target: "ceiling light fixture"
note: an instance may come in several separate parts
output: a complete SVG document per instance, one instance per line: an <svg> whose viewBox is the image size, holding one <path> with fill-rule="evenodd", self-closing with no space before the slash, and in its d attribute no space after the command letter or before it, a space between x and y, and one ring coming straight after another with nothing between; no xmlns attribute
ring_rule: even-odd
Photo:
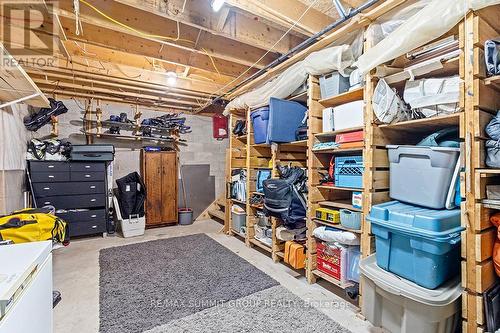
<svg viewBox="0 0 500 333"><path fill-rule="evenodd" d="M177 81L177 73L173 72L174 71L170 71L166 73L167 79L167 84L171 86L175 85Z"/></svg>
<svg viewBox="0 0 500 333"><path fill-rule="evenodd" d="M213 0L211 4L213 11L217 12L221 9L225 2L225 0Z"/></svg>

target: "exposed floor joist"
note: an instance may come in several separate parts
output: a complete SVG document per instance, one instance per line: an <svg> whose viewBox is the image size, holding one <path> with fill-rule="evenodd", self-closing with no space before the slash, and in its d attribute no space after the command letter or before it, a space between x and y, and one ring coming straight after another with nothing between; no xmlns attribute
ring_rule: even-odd
<svg viewBox="0 0 500 333"><path fill-rule="evenodd" d="M311 7L299 22L298 20L305 13L309 6L297 0L258 0L254 1L242 0L226 0L226 3L231 6L242 10L253 15L256 15L268 20L275 22L281 25L286 29L290 28L297 21L298 21L293 29L308 36L310 36L321 30L326 26L334 21L333 18Z"/></svg>
<svg viewBox="0 0 500 333"><path fill-rule="evenodd" d="M220 15L224 15L224 12L220 13L214 13L210 5L210 1L204 0L193 0L187 1L183 13L182 10L185 0L169 0L168 2L158 1L130 0L114 0L137 10L145 11L161 17L175 20L180 22L203 30L215 35L223 36L230 39L266 50L270 49L282 36L285 30L276 28L268 25L259 20L259 16L250 17L237 12L228 13L227 20L222 30L217 30L220 26ZM282 39L274 48L275 52L286 53L289 49L303 41L305 36L291 34ZM110 0L99 1L104 7Z"/></svg>

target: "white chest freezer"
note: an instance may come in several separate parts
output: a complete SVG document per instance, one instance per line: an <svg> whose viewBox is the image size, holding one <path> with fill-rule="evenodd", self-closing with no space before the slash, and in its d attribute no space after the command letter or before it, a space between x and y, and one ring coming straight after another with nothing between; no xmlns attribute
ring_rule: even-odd
<svg viewBox="0 0 500 333"><path fill-rule="evenodd" d="M0 333L52 333L53 329L52 298L52 241L46 241L0 246Z"/></svg>

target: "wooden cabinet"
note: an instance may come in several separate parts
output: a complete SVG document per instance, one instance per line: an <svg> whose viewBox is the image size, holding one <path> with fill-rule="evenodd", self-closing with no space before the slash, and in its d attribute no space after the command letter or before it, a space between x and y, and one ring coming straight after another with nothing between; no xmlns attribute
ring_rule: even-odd
<svg viewBox="0 0 500 333"><path fill-rule="evenodd" d="M157 226L168 224L174 224L178 222L177 214L178 202L177 204L178 188L178 173L177 152L146 152L141 150L141 172L144 179L147 193L146 204L146 227Z"/></svg>

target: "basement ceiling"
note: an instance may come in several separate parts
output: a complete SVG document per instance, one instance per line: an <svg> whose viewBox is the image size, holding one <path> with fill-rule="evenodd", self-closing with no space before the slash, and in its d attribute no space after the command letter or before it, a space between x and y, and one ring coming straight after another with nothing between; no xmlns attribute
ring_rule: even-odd
<svg viewBox="0 0 500 333"><path fill-rule="evenodd" d="M43 52L22 39L23 31L30 29L42 42L53 39L56 46L54 56L56 60L52 66L25 65L25 69L39 87L50 96L73 96L83 98L98 98L103 100L138 104L165 111L198 111L214 96L224 92L337 19L338 13L330 0L318 0L287 36L278 41L314 0L228 0L219 12L212 11L209 0L79 0L79 12L75 12L74 1L67 0L54 3L42 23L26 25L20 17L5 17L4 25L8 24L13 32L5 43L6 49L22 46L35 52ZM166 79L166 72L175 72L178 77L176 85L168 86Z"/></svg>

